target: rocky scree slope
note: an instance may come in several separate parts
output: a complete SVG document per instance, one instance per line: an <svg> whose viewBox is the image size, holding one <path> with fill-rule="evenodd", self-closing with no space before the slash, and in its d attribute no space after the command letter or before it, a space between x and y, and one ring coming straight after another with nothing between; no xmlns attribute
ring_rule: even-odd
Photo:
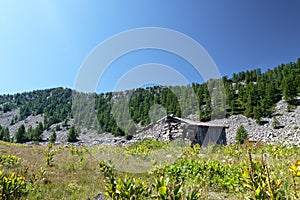
<svg viewBox="0 0 300 200"><path fill-rule="evenodd" d="M227 118L210 121L213 123L223 125L230 127L226 131L227 143L231 144L235 143L235 136L237 128L242 124L248 132L249 141L258 141L270 143L279 143L288 146L294 145L300 147L300 106L297 106L293 111L288 111L287 106L287 101L282 100L277 103L276 110L270 117L262 118L263 125L258 125L254 119L248 118L242 115L234 115ZM147 139L153 139L161 141L168 141L169 139L168 134L166 134L166 125L163 118L146 127L141 131L134 135L131 140L127 140L123 137L115 137L111 134L106 132L99 134L94 131L84 130L80 130L79 141L73 144L78 145L94 146L97 145L120 145L127 146L135 142ZM10 128L9 129L12 138L21 124L25 125L26 129L31 125L34 129L38 124L39 122L43 122L43 115L30 116L25 119L13 124L10 123L13 118L18 115L18 111L14 110L0 115L0 125ZM66 139L69 131L69 127L73 125L73 119L69 119L67 126L63 126L63 123L54 124L44 131L42 144L48 144L50 136L54 129L57 134L57 139L55 144L60 145L67 144ZM174 138L182 138L183 127L179 127L177 131L175 131ZM279 128L274 129L272 125L272 116L275 116L279 123ZM197 114L188 116L191 119L197 121ZM62 128L59 130L55 129L58 124Z"/></svg>

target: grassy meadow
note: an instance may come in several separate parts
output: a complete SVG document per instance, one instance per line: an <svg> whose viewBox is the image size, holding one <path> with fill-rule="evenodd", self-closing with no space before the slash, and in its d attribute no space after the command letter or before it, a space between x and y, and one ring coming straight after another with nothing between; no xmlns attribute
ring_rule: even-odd
<svg viewBox="0 0 300 200"><path fill-rule="evenodd" d="M26 145L3 142L0 143L0 199L92 199L101 192L108 199L225 199L300 199L300 149L295 147L288 148L277 145L270 145L259 143L251 143L247 142L243 145L215 146L204 148L197 146L191 147L175 143L167 143L147 140L142 142L136 143L129 147L76 147L71 145L61 146L50 145L46 146L38 145Z"/></svg>

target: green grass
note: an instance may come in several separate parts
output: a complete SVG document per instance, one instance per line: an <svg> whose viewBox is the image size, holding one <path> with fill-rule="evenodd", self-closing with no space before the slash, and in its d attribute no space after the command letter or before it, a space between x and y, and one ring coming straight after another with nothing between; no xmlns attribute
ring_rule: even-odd
<svg viewBox="0 0 300 200"><path fill-rule="evenodd" d="M129 194L124 191L131 192L130 195L144 194L153 199L162 199L166 198L174 199L177 194L178 199L187 199L189 194L197 193L200 199L214 199L218 198L237 199L253 198L258 199L271 192L283 198L300 198L300 165L299 169L299 176L290 168L297 169L296 161L300 159L300 149L295 147L289 148L273 145L266 145L262 143L246 143L242 145L218 146L212 146L207 148L193 147L187 147L179 143L161 143L156 141L146 140L126 148L120 147L100 147L85 148L85 147L24 145L0 142L0 154L2 161L0 165L0 171L7 175L13 173L25 178L26 190L23 191L21 199L92 199L100 192L120 195L114 199L122 199ZM103 159L112 163L110 177L105 170L100 171L99 164ZM118 192L110 189L109 179L115 179ZM259 184L265 184L271 187L262 187L262 192L257 190ZM0 180L2 187L5 182ZM108 162L102 162L103 167ZM167 183L161 180L168 180ZM18 190L12 187L12 190Z"/></svg>

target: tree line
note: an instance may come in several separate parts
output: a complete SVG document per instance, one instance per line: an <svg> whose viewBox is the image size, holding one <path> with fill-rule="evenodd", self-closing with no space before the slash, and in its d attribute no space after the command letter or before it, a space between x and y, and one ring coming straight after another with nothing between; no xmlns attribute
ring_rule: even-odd
<svg viewBox="0 0 300 200"><path fill-rule="evenodd" d="M225 76L218 80L210 80L204 83L194 83L184 86L156 86L145 88L141 88L120 92L112 92L97 94L87 94L75 92L70 89L58 88L0 96L0 112L6 112L18 108L20 109L20 114L12 120L12 124L31 115L43 114L44 118L43 128L47 129L53 124L65 121L72 118L82 126L95 129L99 129L99 132L110 132L117 136L124 136L125 132L134 133L136 130L136 123L140 126L145 126L151 123L151 118L149 112L155 104L161 105L165 110L165 114L173 114L179 117L186 117L190 114L198 113L198 119L201 121L209 121L211 118L222 117L233 115L240 114L256 119L257 123L261 125L261 118L270 115L274 110L276 103L283 98L291 105L298 105L297 97L300 91L300 58L296 61L281 65L263 72L259 69L234 73L231 78ZM76 105L72 110L72 96L75 93L79 94ZM86 98L93 98L92 105L86 105ZM38 133L32 133L31 138L39 139ZM117 103L126 97L126 103ZM93 111L85 108L90 107L96 108ZM78 115L74 113L74 109L80 111ZM128 111L130 120L126 114Z"/></svg>

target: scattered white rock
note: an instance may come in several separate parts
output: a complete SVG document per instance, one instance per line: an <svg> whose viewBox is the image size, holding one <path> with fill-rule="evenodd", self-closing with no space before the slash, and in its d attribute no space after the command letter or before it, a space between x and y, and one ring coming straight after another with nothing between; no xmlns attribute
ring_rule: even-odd
<svg viewBox="0 0 300 200"><path fill-rule="evenodd" d="M275 144L279 143L288 146L296 146L300 147L300 106L296 107L296 109L291 112L287 112L287 101L282 100L277 103L275 112L270 117L262 118L264 124L260 126L256 124L255 120L246 117L242 115L235 115L228 118L213 120L212 123L225 125L229 127L226 131L227 144L231 144L235 143L235 136L237 129L240 125L244 126L248 133L249 141L260 141ZM136 134L131 140L127 140L123 137L115 137L109 133L99 133L88 130L81 130L82 134L79 134L79 141L72 144L79 145L93 146L100 145L118 145L127 146L139 141L146 139L155 139L159 141L168 141L169 137L167 133L166 124L163 117L162 118ZM43 122L43 115L30 116L25 120L20 121L13 125L10 125L12 119L19 114L18 110L0 114L0 124L3 126L8 127L12 136L14 135L20 125L24 124L27 129L29 126L36 127L39 122ZM73 125L73 120L69 120L67 127L63 127L61 123L55 124L50 127L49 130L44 131L42 144L47 144L52 133L55 129L57 124L61 126L61 130L57 131L57 140L55 144L59 145L63 145L67 144L66 140L69 131L69 127ZM172 132L174 139L182 139L184 124L183 124ZM272 116L276 116L280 124L280 129L272 129ZM197 120L198 115L197 113L187 117L193 120ZM183 141L186 143L189 141Z"/></svg>

